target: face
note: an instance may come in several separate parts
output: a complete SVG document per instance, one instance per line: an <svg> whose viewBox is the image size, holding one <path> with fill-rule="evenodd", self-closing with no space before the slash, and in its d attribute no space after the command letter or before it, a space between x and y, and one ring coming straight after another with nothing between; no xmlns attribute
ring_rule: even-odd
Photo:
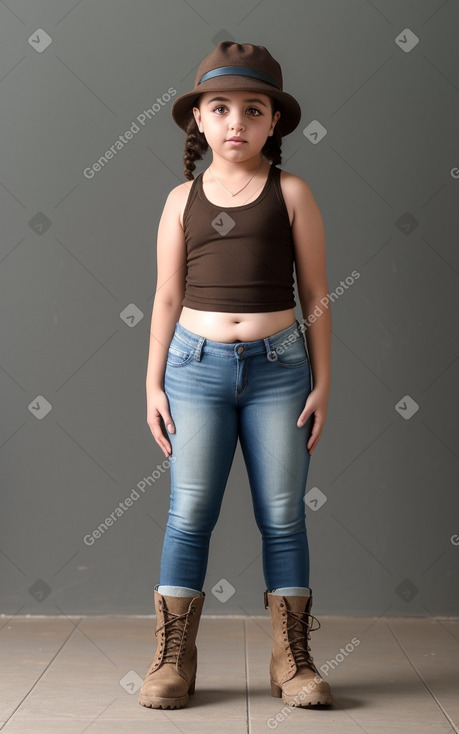
<svg viewBox="0 0 459 734"><path fill-rule="evenodd" d="M272 103L270 97L259 92L241 91L204 92L199 99L199 107L194 107L193 112L198 128L204 134L209 145L213 152L228 158L238 160L244 160L259 153L266 142L267 138L272 135L277 121L280 117L280 111L272 112ZM233 137L238 138L245 142L238 143L230 142Z"/></svg>

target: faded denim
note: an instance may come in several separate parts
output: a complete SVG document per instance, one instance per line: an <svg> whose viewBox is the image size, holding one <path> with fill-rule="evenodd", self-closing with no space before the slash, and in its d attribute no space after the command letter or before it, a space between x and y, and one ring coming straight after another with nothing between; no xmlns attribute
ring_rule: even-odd
<svg viewBox="0 0 459 734"><path fill-rule="evenodd" d="M171 465L171 495L160 569L160 585L202 590L206 575L210 538L217 521L238 438L247 470L255 519L261 534L264 579L268 590L287 587L309 588L309 558L304 497L310 460L307 445L311 432L313 416L299 429L296 424L311 389L311 369L304 336L297 321L289 327L269 337L255 341L227 343L211 341L190 331L177 322L168 352L164 385L176 431L168 435L175 460Z"/></svg>

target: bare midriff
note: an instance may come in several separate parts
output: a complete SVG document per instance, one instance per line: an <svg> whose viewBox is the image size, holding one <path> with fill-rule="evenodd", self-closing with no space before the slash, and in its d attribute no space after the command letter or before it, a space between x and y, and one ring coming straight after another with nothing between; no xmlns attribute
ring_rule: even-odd
<svg viewBox="0 0 459 734"><path fill-rule="evenodd" d="M188 330L213 341L230 343L238 341L254 341L265 338L287 328L294 323L296 318L294 309L289 309L272 312L250 313L216 312L193 309L184 306L179 319L179 323Z"/></svg>

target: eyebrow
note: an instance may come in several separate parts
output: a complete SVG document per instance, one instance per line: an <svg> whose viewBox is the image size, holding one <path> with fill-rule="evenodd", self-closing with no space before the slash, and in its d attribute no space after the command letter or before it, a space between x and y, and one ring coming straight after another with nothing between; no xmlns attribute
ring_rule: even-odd
<svg viewBox="0 0 459 734"><path fill-rule="evenodd" d="M227 102L231 102L231 99L223 97L215 97L210 100L209 100L207 104L210 104L217 101ZM253 98L251 99L245 99L244 102L247 103L257 103L267 107L267 105L261 100L257 98Z"/></svg>

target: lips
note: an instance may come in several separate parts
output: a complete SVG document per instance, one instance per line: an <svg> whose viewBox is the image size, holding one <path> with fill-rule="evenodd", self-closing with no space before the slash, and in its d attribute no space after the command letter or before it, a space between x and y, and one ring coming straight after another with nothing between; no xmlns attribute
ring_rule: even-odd
<svg viewBox="0 0 459 734"><path fill-rule="evenodd" d="M229 139L228 138L227 142L236 142L243 143L247 142L243 139L238 137L233 137Z"/></svg>

